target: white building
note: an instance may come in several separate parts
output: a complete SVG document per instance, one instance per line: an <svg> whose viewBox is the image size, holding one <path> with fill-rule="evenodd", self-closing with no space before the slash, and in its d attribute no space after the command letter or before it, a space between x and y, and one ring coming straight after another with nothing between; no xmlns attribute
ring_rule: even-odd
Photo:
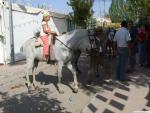
<svg viewBox="0 0 150 113"><path fill-rule="evenodd" d="M101 23L109 24L112 23L110 18L98 17L97 16L96 20Z"/></svg>
<svg viewBox="0 0 150 113"><path fill-rule="evenodd" d="M16 61L19 60L23 59L23 57L20 53L20 48L23 43L28 39L32 37L33 37L35 30L39 29L41 25L43 9L34 8L21 5L13 4L12 5L13 24L14 38L14 43L15 59ZM9 18L9 10L8 3L6 2L4 3L0 3L0 64L6 64L10 62L10 56L11 50L10 45ZM56 32L58 35L64 32L66 32L68 31L68 22L65 14L60 14L55 12L51 12L51 13L53 16L53 17L49 23L50 26L52 30ZM70 22L69 25L70 26Z"/></svg>

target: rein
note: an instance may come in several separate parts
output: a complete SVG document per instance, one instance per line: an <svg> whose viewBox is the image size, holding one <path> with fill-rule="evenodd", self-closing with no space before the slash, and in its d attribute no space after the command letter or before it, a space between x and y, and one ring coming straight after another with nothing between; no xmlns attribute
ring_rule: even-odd
<svg viewBox="0 0 150 113"><path fill-rule="evenodd" d="M66 47L72 51L73 51L73 49L69 47L64 43L62 41L55 37L56 41L57 40ZM87 55L87 52L83 52L81 53L86 53Z"/></svg>
<svg viewBox="0 0 150 113"><path fill-rule="evenodd" d="M72 51L73 51L72 48L69 47L63 42L57 38L55 36L56 41L57 40L66 47Z"/></svg>

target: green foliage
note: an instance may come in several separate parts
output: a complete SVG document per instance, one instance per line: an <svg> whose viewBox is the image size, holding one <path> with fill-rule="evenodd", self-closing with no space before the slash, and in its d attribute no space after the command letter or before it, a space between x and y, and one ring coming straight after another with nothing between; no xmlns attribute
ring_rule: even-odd
<svg viewBox="0 0 150 113"><path fill-rule="evenodd" d="M90 17L91 17L93 13L92 9L93 3L95 1L91 0L69 0L69 2L67 4L72 7L73 12L71 13L70 14L70 18L74 21L77 26L86 27L87 22Z"/></svg>
<svg viewBox="0 0 150 113"><path fill-rule="evenodd" d="M149 16L150 6L150 0L128 0L128 7L127 11L134 14L136 16L142 15Z"/></svg>
<svg viewBox="0 0 150 113"><path fill-rule="evenodd" d="M149 19L147 20L150 20L150 0L112 0L112 2L111 6L109 10L110 18L111 18L113 22L119 22L124 19L130 19L134 20L140 17L141 16L143 16Z"/></svg>
<svg viewBox="0 0 150 113"><path fill-rule="evenodd" d="M109 10L109 14L112 21L113 22L119 22L126 19L127 18L126 9L126 1L124 0L112 0L111 6Z"/></svg>

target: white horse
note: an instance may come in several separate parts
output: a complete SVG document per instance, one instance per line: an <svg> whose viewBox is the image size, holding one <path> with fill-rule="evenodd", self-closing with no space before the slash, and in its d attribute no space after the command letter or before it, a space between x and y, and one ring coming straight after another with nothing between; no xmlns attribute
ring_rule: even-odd
<svg viewBox="0 0 150 113"><path fill-rule="evenodd" d="M78 83L75 69L71 62L72 56L73 58L74 52L72 51L79 49L77 50L82 50L80 51L85 52L90 49L90 44L88 36L89 34L88 30L84 29L77 29L79 30L74 30L65 34L61 35L62 36L57 36L56 39L54 47L53 46L55 56L57 61L58 61L58 84L57 82L58 91L61 93L63 93L63 91L61 87L62 69L62 68L65 64L71 72L72 72L74 80L74 85L73 90L74 92L78 92ZM38 66L38 62L43 60L43 56L42 47L36 48L35 45L35 38L34 38L27 40L22 46L21 48L22 54L23 52L26 57L27 68L26 77L27 81L27 85L29 88L31 84L29 78L29 71L32 70L33 80L33 85L36 86L35 74L37 66Z"/></svg>

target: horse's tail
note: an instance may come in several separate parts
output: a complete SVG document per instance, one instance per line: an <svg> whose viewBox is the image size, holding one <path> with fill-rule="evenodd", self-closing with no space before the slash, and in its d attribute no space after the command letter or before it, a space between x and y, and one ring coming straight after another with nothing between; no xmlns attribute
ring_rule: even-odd
<svg viewBox="0 0 150 113"><path fill-rule="evenodd" d="M20 52L25 55L26 55L25 49L23 44L20 49Z"/></svg>
<svg viewBox="0 0 150 113"><path fill-rule="evenodd" d="M22 45L20 49L20 52L24 54L25 55L26 55L26 51L31 42L30 43L31 39L28 40L24 43Z"/></svg>
<svg viewBox="0 0 150 113"><path fill-rule="evenodd" d="M34 49L35 47L33 42L36 40L32 38L28 40L21 46L20 51L22 53L26 56L30 56L31 54L35 52Z"/></svg>
<svg viewBox="0 0 150 113"><path fill-rule="evenodd" d="M23 46L21 46L20 51L22 54L23 52Z"/></svg>

